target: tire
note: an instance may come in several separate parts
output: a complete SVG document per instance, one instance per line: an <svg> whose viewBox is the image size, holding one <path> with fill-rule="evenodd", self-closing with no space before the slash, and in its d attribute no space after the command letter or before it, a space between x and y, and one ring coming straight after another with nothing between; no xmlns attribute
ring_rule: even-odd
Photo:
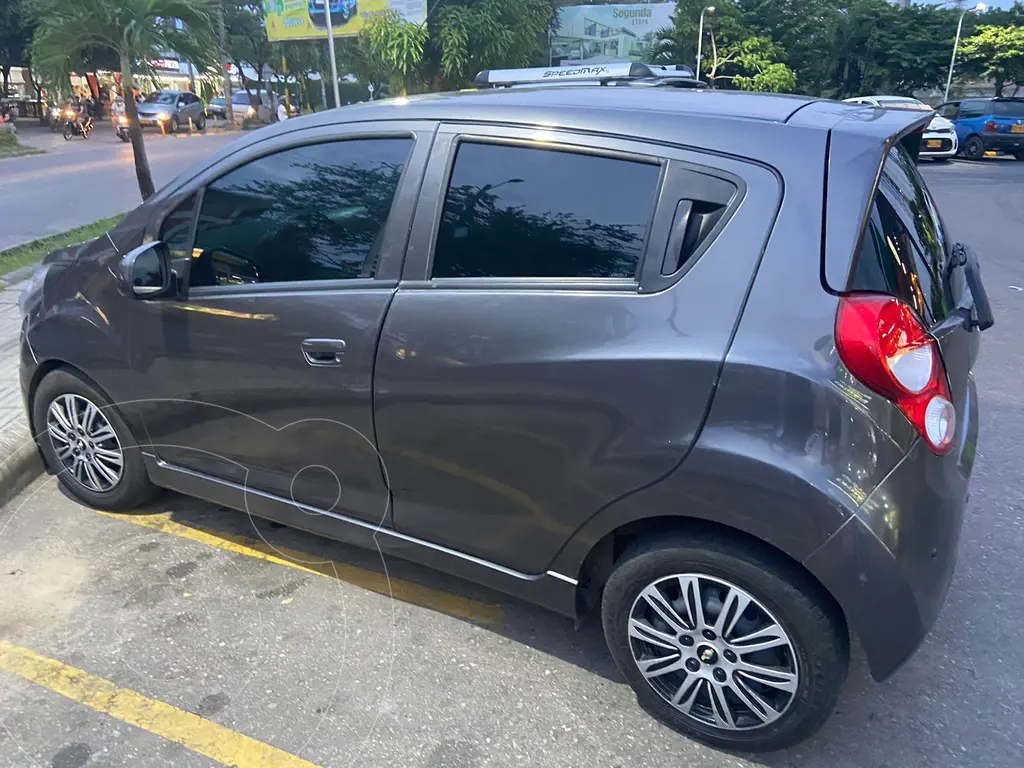
<svg viewBox="0 0 1024 768"><path fill-rule="evenodd" d="M169 132L173 134L177 134L180 126L180 122L178 117L176 114L171 117L169 128Z"/></svg>
<svg viewBox="0 0 1024 768"><path fill-rule="evenodd" d="M206 117L204 114L200 114L196 121L196 128L200 131L204 131L206 127Z"/></svg>
<svg viewBox="0 0 1024 768"><path fill-rule="evenodd" d="M73 128L70 123L66 123L63 129L63 137L66 141L70 141L73 135Z"/></svg>
<svg viewBox="0 0 1024 768"><path fill-rule="evenodd" d="M975 135L969 137L964 144L962 151L964 157L970 160L980 160L984 158L985 152L984 144L980 137Z"/></svg>
<svg viewBox="0 0 1024 768"><path fill-rule="evenodd" d="M112 511L132 510L155 496L158 490L149 479L138 444L120 414L107 397L81 376L67 369L58 369L47 374L39 384L33 396L32 411L34 430L48 468L56 474L60 483L73 496L87 506ZM85 414L84 404L90 404L98 410L92 423L92 432L98 438L88 441L104 451L120 453L121 467L115 482L93 468L92 475L101 481L98 488L86 470L74 471L69 463L74 461L74 456L62 457L59 452L68 443L54 436L64 429L59 419L50 419L51 407L56 401L65 418L69 415L68 399L75 401L78 413ZM116 462L108 458L102 458L103 465L114 474L117 469ZM106 431L99 420L104 420L113 434L101 440ZM51 427L50 421L56 421L56 427Z"/></svg>
<svg viewBox="0 0 1024 768"><path fill-rule="evenodd" d="M695 534L641 542L625 551L604 587L601 608L604 633L611 654L645 711L682 734L718 748L751 752L773 751L797 744L815 733L833 712L849 667L849 636L839 609L810 576L776 554L721 534ZM642 595L655 586L666 603L675 597L676 611L682 611L679 575L693 576L686 583L697 584L708 629L734 595L752 599L734 622L727 613L724 633L698 634L702 624L676 612L675 618L682 628L678 636ZM750 652L722 640L719 634L734 640L763 628L776 621L777 636L785 638L779 648ZM754 706L746 706L735 691L740 690L752 704L759 697L777 708L757 716ZM722 692L730 708L727 721L724 710L712 711L711 690ZM757 664L761 677L780 687L766 685L737 668L741 664ZM689 706L689 715L667 699L682 695L681 707ZM644 625L659 631L666 644L654 633L643 634ZM650 681L638 666L645 661ZM641 640L641 635L659 641L657 645ZM661 656L665 664L650 663Z"/></svg>

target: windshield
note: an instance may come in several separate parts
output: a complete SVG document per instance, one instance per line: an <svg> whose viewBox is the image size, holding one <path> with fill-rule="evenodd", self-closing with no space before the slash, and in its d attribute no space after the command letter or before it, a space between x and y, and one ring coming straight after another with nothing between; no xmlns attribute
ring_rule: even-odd
<svg viewBox="0 0 1024 768"><path fill-rule="evenodd" d="M178 96L176 92L158 92L147 95L144 100L144 103L171 104L176 104Z"/></svg>
<svg viewBox="0 0 1024 768"><path fill-rule="evenodd" d="M994 101L992 105L992 114L996 116L1018 118L1024 118L1024 100L1016 100L1012 101Z"/></svg>
<svg viewBox="0 0 1024 768"><path fill-rule="evenodd" d="M250 104L250 97L248 93L244 92L235 92L232 97L232 102L236 104Z"/></svg>

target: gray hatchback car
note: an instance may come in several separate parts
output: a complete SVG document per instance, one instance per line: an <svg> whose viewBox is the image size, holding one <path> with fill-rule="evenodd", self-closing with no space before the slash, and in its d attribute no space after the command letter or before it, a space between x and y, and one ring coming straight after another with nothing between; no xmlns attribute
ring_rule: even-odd
<svg viewBox="0 0 1024 768"><path fill-rule="evenodd" d="M991 315L973 251L950 240L914 159L928 115L797 97L679 88L673 78L589 70L592 81L550 88L512 87L363 104L289 120L245 136L171 182L104 237L50 254L23 295L22 385L32 426L45 464L83 504L128 511L165 488L414 561L501 590L573 619L598 614L613 658L645 709L680 732L721 747L752 751L782 748L808 737L829 717L847 673L851 632L859 637L875 679L887 678L911 655L936 619L952 576L978 431L978 402L971 370ZM529 85L547 75L483 72L480 84Z"/></svg>

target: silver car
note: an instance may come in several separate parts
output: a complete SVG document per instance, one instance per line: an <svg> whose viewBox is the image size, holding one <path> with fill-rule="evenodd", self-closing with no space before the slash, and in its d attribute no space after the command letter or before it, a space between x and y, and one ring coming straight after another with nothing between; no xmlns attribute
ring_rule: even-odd
<svg viewBox="0 0 1024 768"><path fill-rule="evenodd" d="M141 125L162 127L173 134L183 126L188 127L190 123L200 130L204 130L206 123L205 108L203 102L194 93L171 90L164 90L148 94L138 106L138 114Z"/></svg>

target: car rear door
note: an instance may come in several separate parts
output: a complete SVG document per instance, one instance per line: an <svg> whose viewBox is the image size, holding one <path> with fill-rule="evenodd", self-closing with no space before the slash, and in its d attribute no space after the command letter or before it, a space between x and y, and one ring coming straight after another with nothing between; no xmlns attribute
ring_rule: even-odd
<svg viewBox="0 0 1024 768"><path fill-rule="evenodd" d="M525 574L541 573L581 523L613 501L670 473L683 459L701 427L728 344L781 198L781 185L771 170L738 161L612 137L479 125L445 125L440 129L421 193L401 283L386 317L373 378L377 439L393 495L394 520L398 531Z"/></svg>

